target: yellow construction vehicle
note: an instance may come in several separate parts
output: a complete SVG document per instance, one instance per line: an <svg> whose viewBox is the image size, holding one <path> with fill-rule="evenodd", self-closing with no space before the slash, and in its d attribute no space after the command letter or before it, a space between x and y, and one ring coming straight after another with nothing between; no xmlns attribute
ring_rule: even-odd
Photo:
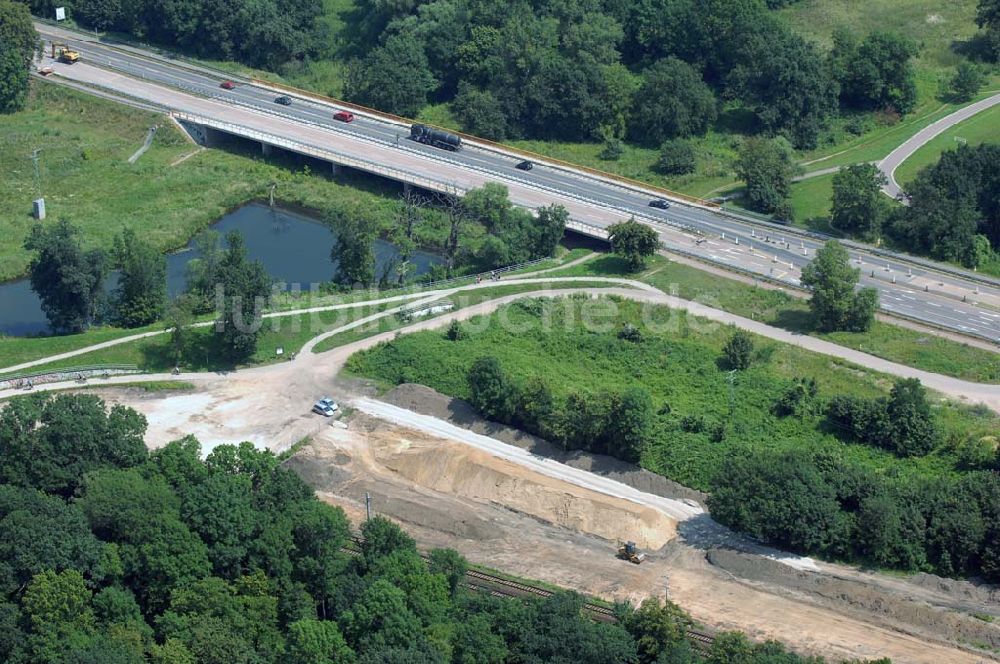
<svg viewBox="0 0 1000 664"><path fill-rule="evenodd" d="M52 43L51 57L54 59L58 58L61 61L68 64L72 64L78 61L81 58L79 52L73 50L66 44L56 43Z"/></svg>
<svg viewBox="0 0 1000 664"><path fill-rule="evenodd" d="M635 542L631 541L623 542L619 542L617 557L635 564L640 564L645 559L646 555L645 553L638 553Z"/></svg>

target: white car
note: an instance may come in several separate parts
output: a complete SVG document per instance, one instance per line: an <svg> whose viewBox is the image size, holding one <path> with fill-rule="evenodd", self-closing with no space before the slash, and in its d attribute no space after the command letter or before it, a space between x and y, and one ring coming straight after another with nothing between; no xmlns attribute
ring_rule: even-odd
<svg viewBox="0 0 1000 664"><path fill-rule="evenodd" d="M312 408L312 412L328 417L332 417L339 408L338 404L329 397L324 397L316 402Z"/></svg>

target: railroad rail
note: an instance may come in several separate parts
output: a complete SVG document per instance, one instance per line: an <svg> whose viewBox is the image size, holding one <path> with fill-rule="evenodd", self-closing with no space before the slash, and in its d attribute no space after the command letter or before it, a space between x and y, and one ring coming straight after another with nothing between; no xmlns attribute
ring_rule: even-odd
<svg viewBox="0 0 1000 664"><path fill-rule="evenodd" d="M553 596L555 591L517 581L476 569L467 569L464 586L473 591L487 593L496 597L512 599L537 598L545 599ZM617 623L618 619L613 609L607 606L592 602L585 602L583 608L584 613L593 620L609 623ZM698 630L688 629L686 635L693 647L703 652L707 652L714 642L714 636ZM344 552L356 557L361 555L361 538L351 537L351 545L341 548ZM425 562L430 559L427 555L420 553Z"/></svg>

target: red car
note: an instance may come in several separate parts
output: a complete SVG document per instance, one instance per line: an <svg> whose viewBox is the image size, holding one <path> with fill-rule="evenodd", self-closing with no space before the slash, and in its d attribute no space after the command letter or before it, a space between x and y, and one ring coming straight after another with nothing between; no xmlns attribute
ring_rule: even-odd
<svg viewBox="0 0 1000 664"><path fill-rule="evenodd" d="M345 122L352 122L354 119L354 115L347 111L339 111L333 114L333 118L340 121Z"/></svg>
<svg viewBox="0 0 1000 664"><path fill-rule="evenodd" d="M236 85L233 81L228 80L223 82L220 85L221 88L229 90L233 89L237 86Z"/></svg>

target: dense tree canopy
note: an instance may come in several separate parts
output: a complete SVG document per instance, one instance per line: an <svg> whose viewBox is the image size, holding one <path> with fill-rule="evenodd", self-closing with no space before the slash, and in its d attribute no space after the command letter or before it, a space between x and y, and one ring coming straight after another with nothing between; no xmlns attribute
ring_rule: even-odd
<svg viewBox="0 0 1000 664"><path fill-rule="evenodd" d="M912 58L917 54L916 45L906 37L893 33L875 31L859 42L856 36L844 31L838 31L834 38L835 43L831 57L840 82L842 101L848 106L864 110L883 109L905 114L911 111L915 105L917 92Z"/></svg>
<svg viewBox="0 0 1000 664"><path fill-rule="evenodd" d="M761 138L750 138L745 140L740 149L736 165L736 172L746 185L745 196L750 207L761 212L770 213L776 212L783 206L789 194L794 167L788 146L783 142Z"/></svg>
<svg viewBox="0 0 1000 664"><path fill-rule="evenodd" d="M40 48L40 38L32 23L31 17L25 5L7 0L0 0L0 114L13 112L21 109L27 96L30 70L33 61Z"/></svg>
<svg viewBox="0 0 1000 664"><path fill-rule="evenodd" d="M989 259L1000 247L1000 145L987 143L976 147L964 146L943 153L936 164L924 168L906 188L911 204L893 218L889 230L894 240L910 251L974 267Z"/></svg>
<svg viewBox="0 0 1000 664"><path fill-rule="evenodd" d="M222 350L229 359L237 361L249 359L256 350L257 341L263 330L262 314L271 292L271 279L261 261L250 261L247 257L247 251L241 234L235 230L226 235L227 247L221 256L218 266L217 299L218 306L215 332L222 345Z"/></svg>
<svg viewBox="0 0 1000 664"><path fill-rule="evenodd" d="M700 73L690 65L676 58L671 57L659 60L643 73L643 82L636 94L629 132L629 136L638 142L653 146L662 144L666 139L703 134L716 118L716 100L712 91L702 79Z"/></svg>
<svg viewBox="0 0 1000 664"><path fill-rule="evenodd" d="M103 280L107 270L105 253L99 250L83 250L78 235L78 230L64 218L52 225L40 224L33 226L25 242L25 248L36 253L29 266L31 287L38 295L49 323L54 331L72 333L81 332L91 324L99 313L101 303Z"/></svg>
<svg viewBox="0 0 1000 664"><path fill-rule="evenodd" d="M323 34L316 20L323 13L321 0L240 0L220 5L213 0L177 0L170 2L155 0L133 0L126 2L103 0L74 0L71 9L75 18L85 25L102 30L118 30L212 58L240 60L248 65L275 69L289 61L317 53L322 45ZM49 11L45 11L46 17L53 18Z"/></svg>
<svg viewBox="0 0 1000 664"><path fill-rule="evenodd" d="M153 323L162 317L166 306L166 257L138 238L132 228L126 228L115 240L112 254L115 268L119 270L118 284L114 296L114 317L122 327L137 327Z"/></svg>
<svg viewBox="0 0 1000 664"><path fill-rule="evenodd" d="M874 164L863 163L848 166L841 169L834 175L831 217L831 225L843 232L872 240L879 237L883 224L889 213L889 202L880 189L888 182L885 176Z"/></svg>
<svg viewBox="0 0 1000 664"><path fill-rule="evenodd" d="M624 259L628 270L634 272L642 269L649 257L655 254L661 245L658 235L654 229L648 225L638 222L633 218L627 221L614 224L608 227L609 239L614 253Z"/></svg>

